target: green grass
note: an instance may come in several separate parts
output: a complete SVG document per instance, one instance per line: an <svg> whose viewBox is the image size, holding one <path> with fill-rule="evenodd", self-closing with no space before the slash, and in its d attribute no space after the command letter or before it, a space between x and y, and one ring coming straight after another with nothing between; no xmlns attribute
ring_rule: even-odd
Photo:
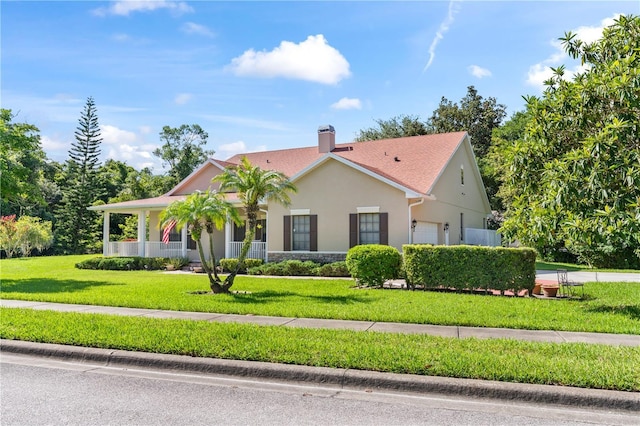
<svg viewBox="0 0 640 426"><path fill-rule="evenodd" d="M192 292L208 291L208 280L204 274L168 274L157 271L92 271L75 269L74 264L87 256L21 258L0 260L1 298L12 299L188 311L318 318L453 325L640 334L640 286L635 283L589 283L585 285L586 300L548 300L419 291L355 289L351 280L331 280L295 279L239 276L233 288L250 294L216 295L200 295Z"/></svg>
<svg viewBox="0 0 640 426"><path fill-rule="evenodd" d="M494 340L458 339L431 336L333 330L322 330L195 321L142 318L1 308L0 338L115 349L279 363L466 378L632 391L640 391L640 348L581 344L558 344L498 339Z"/></svg>

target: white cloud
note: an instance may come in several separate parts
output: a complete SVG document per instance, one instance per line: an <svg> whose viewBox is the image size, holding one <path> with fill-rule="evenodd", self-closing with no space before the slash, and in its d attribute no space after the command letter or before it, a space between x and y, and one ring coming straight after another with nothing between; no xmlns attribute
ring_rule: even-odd
<svg viewBox="0 0 640 426"><path fill-rule="evenodd" d="M423 70L424 73L430 66L433 62L435 55L436 48L440 41L444 38L444 34L447 32L454 21L455 15L459 10L459 8L456 4L456 0L451 0L449 3L448 12L447 16L444 21L442 21L431 44L429 48L429 59Z"/></svg>
<svg viewBox="0 0 640 426"><path fill-rule="evenodd" d="M124 33L118 33L113 35L112 34L112 39L117 42L126 42L131 40L131 37L128 35Z"/></svg>
<svg viewBox="0 0 640 426"><path fill-rule="evenodd" d="M151 126L140 126L139 128L139 132L142 134L149 134L153 131L152 130Z"/></svg>
<svg viewBox="0 0 640 426"><path fill-rule="evenodd" d="M41 141L41 145L44 151L48 152L53 151L62 151L66 152L71 145L66 142L60 140L56 140L49 137L42 135L40 141Z"/></svg>
<svg viewBox="0 0 640 426"><path fill-rule="evenodd" d="M178 105L183 105L189 102L193 97L193 95L189 93L181 93L175 96L174 102Z"/></svg>
<svg viewBox="0 0 640 426"><path fill-rule="evenodd" d="M361 99L344 97L337 102L331 105L331 108L339 110L358 109L358 110L362 109L362 104Z"/></svg>
<svg viewBox="0 0 640 426"><path fill-rule="evenodd" d="M552 40L549 44L553 47L553 51L549 57L538 63L531 65L528 72L526 83L541 90L545 89L544 82L553 76L553 72L550 67L556 67L560 65L569 58L565 52L560 41L556 40ZM587 43L593 43L602 37L603 28L613 25L614 21L620 14L615 14L611 17L606 18L601 21L599 26L582 26L570 31L576 34L576 38ZM583 72L588 68L582 65L577 65L572 68L566 67L563 79L570 80L576 73Z"/></svg>
<svg viewBox="0 0 640 426"><path fill-rule="evenodd" d="M319 34L315 36L310 36L304 41L298 44L288 41L282 41L280 45L271 51L265 51L257 52L252 49L245 51L241 56L234 58L226 68L239 76L248 76L266 78L275 78L279 77L304 80L326 84L334 85L351 75L348 62L337 49L329 45L323 35Z"/></svg>
<svg viewBox="0 0 640 426"><path fill-rule="evenodd" d="M111 145L116 145L126 143L130 144L136 142L138 136L133 132L129 131L120 129L114 126L106 125L101 125L100 128L101 135L104 143Z"/></svg>
<svg viewBox="0 0 640 426"><path fill-rule="evenodd" d="M115 1L107 8L100 8L92 10L94 14L100 16L112 15L127 16L133 12L146 12L161 9L167 9L176 15L179 15L194 11L187 3L183 2L163 0L118 0L120 1Z"/></svg>
<svg viewBox="0 0 640 426"><path fill-rule="evenodd" d="M160 160L151 154L157 147L157 145L146 143L141 135L131 131L125 130L109 125L101 125L100 127L104 145L107 149L103 151L105 158L124 162L137 169L141 169L145 167L156 168L159 170L162 168Z"/></svg>
<svg viewBox="0 0 640 426"><path fill-rule="evenodd" d="M246 143L241 141L220 145L215 154L215 158L227 159L237 154L241 154L245 153L254 152L266 151L266 146L259 146L252 149L247 148Z"/></svg>
<svg viewBox="0 0 640 426"><path fill-rule="evenodd" d="M210 29L203 25L197 24L192 22L188 22L181 26L182 31L188 34L202 35L208 37L214 37L215 35Z"/></svg>
<svg viewBox="0 0 640 426"><path fill-rule="evenodd" d="M477 65L472 65L468 67L469 73L475 77L480 79L485 77L489 77L493 75L492 74L490 70L485 68L483 68Z"/></svg>

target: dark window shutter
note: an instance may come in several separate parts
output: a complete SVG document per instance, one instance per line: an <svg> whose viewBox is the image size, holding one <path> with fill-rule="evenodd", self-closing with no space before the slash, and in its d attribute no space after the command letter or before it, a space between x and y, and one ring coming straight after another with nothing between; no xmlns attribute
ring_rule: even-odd
<svg viewBox="0 0 640 426"><path fill-rule="evenodd" d="M350 248L356 246L358 243L358 215L356 214L350 214L349 217L349 246Z"/></svg>
<svg viewBox="0 0 640 426"><path fill-rule="evenodd" d="M310 215L310 251L318 251L318 245L317 243L318 237L317 226L318 228L317 221L317 215Z"/></svg>
<svg viewBox="0 0 640 426"><path fill-rule="evenodd" d="M283 234L284 238L283 245L283 250L286 251L291 251L291 216L287 215L283 216L284 221L283 224Z"/></svg>
<svg viewBox="0 0 640 426"><path fill-rule="evenodd" d="M388 213L380 213L379 216L379 230L380 234L379 241L380 239L380 244L384 245L388 245Z"/></svg>

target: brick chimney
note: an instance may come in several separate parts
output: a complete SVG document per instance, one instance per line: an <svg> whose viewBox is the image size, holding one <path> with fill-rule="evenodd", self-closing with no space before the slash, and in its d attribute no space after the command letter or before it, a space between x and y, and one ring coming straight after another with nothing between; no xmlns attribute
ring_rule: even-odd
<svg viewBox="0 0 640 426"><path fill-rule="evenodd" d="M327 153L333 151L335 147L335 128L331 125L323 125L318 128L318 145L320 153Z"/></svg>

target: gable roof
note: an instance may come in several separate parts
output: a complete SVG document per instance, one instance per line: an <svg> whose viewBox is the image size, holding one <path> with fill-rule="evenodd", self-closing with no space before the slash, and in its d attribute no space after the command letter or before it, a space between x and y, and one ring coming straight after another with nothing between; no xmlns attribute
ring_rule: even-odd
<svg viewBox="0 0 640 426"><path fill-rule="evenodd" d="M329 153L320 153L317 146L242 154L238 154L228 159L227 162L238 164L244 156L253 164L265 169L277 170L290 177L298 177L316 165L322 163L321 159L330 156L337 157L368 171L386 181L392 182L411 191L428 195L450 159L467 136L466 132L449 133L339 144Z"/></svg>
<svg viewBox="0 0 640 426"><path fill-rule="evenodd" d="M473 152L466 132L447 133L339 144L329 153L320 153L317 145L308 147L238 154L224 161L210 158L166 194L160 197L92 207L89 209L102 211L128 210L134 208L151 208L166 207L170 202L185 197L176 195L183 188L203 173L210 173L212 168L222 171L226 166L239 164L243 157L263 169L280 171L294 181L330 159L338 161L403 191L410 197L430 196L432 190L456 151L466 140L473 158ZM238 202L237 195L230 193L225 195L230 202ZM484 193L484 203L488 206L488 199ZM475 174L481 179L476 166Z"/></svg>

